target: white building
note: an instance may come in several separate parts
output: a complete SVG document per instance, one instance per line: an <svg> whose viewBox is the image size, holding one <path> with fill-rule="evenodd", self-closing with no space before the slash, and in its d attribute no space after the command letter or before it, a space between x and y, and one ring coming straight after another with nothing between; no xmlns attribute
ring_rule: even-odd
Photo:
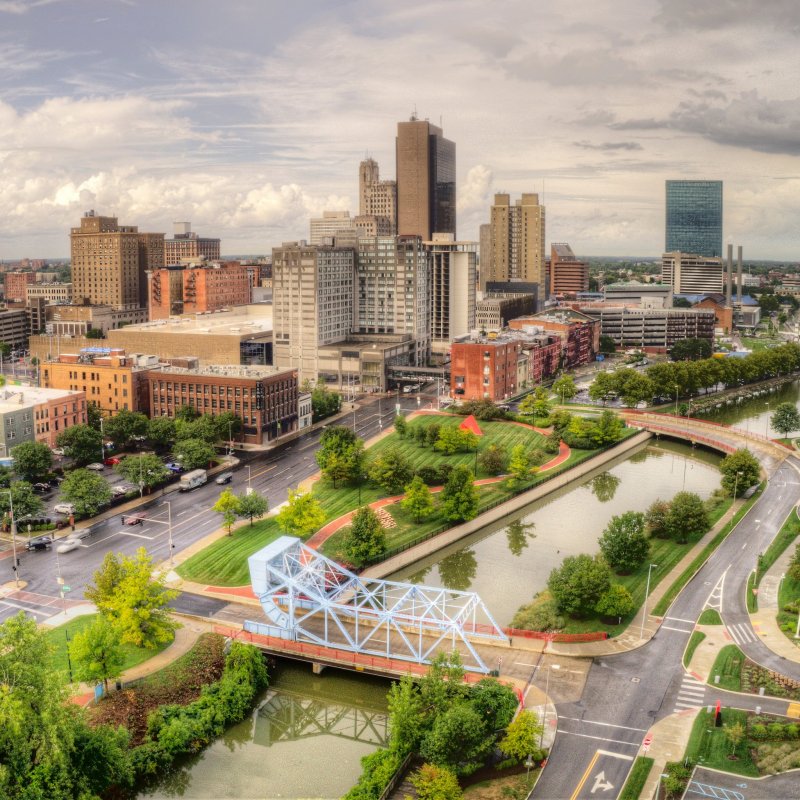
<svg viewBox="0 0 800 800"><path fill-rule="evenodd" d="M721 258L703 256L676 251L662 254L662 283L671 286L675 294L696 294L720 292L725 292L723 262Z"/></svg>

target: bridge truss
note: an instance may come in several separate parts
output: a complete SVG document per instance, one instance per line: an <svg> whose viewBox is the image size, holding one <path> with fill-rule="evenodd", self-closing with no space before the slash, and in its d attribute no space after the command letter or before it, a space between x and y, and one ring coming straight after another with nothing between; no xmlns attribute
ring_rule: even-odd
<svg viewBox="0 0 800 800"><path fill-rule="evenodd" d="M507 642L507 638L477 594L421 585L382 580L365 580L292 537L283 536L253 555L248 559L253 590L260 601L269 623L246 622L245 628L251 632L368 655L428 664L438 652L458 651L467 670L485 673L489 671L477 649L479 643Z"/></svg>

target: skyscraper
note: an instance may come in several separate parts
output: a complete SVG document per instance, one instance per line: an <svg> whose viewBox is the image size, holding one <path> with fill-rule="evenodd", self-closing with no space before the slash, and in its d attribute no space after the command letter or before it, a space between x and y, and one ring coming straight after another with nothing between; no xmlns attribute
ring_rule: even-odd
<svg viewBox="0 0 800 800"><path fill-rule="evenodd" d="M397 182L390 180L380 180L379 167L377 162L371 157L361 162L359 166L359 214L354 221L357 228L363 231L375 231L370 235L391 236L396 235L397 203Z"/></svg>
<svg viewBox="0 0 800 800"><path fill-rule="evenodd" d="M537 283L541 288L538 296L545 297L545 288L547 280L545 254L545 207L539 204L538 193L523 193L520 199L512 206L509 194L496 194L491 211L491 258L487 269L481 269L481 284L483 288L488 281L497 282L519 281Z"/></svg>
<svg viewBox="0 0 800 800"><path fill-rule="evenodd" d="M723 181L691 180L666 180L666 238L665 251L690 253L708 257L722 257L722 237Z"/></svg>
<svg viewBox="0 0 800 800"><path fill-rule="evenodd" d="M456 233L456 160L455 143L444 138L442 130L426 120L420 120L413 114L409 121L398 123L396 142L397 206L397 234L419 236L425 241L431 241L433 233Z"/></svg>

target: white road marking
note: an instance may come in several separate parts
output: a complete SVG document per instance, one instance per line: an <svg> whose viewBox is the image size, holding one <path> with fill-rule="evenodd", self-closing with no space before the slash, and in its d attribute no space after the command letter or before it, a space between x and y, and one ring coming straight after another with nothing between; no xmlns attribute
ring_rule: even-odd
<svg viewBox="0 0 800 800"><path fill-rule="evenodd" d="M596 752L602 755L610 757L617 758L622 760L633 761L634 759L633 757L624 754L616 753L610 751L600 750L598 749Z"/></svg>
<svg viewBox="0 0 800 800"><path fill-rule="evenodd" d="M641 729L628 726L617 725L613 724L596 721L577 718L571 718L563 716L559 716L559 719L574 721L589 724L598 725L602 726L643 732L647 732L648 729Z"/></svg>
<svg viewBox="0 0 800 800"><path fill-rule="evenodd" d="M662 624L661 629L663 629L689 634L693 631L687 630L673 627L665 625Z"/></svg>
<svg viewBox="0 0 800 800"><path fill-rule="evenodd" d="M687 619L668 616L664 618L670 620L674 621L685 622L694 625L696 621L694 620Z"/></svg>
<svg viewBox="0 0 800 800"><path fill-rule="evenodd" d="M181 511L176 514L177 517L181 516L184 514L188 513L191 509L186 509L182 511Z"/></svg>
<svg viewBox="0 0 800 800"><path fill-rule="evenodd" d="M29 607L6 600L0 600L0 604L10 607L26 611L33 614L40 614L43 616L51 616L50 612L41 611L29 608Z"/></svg>
<svg viewBox="0 0 800 800"><path fill-rule="evenodd" d="M559 729L557 733L570 735L582 738L586 738L594 740L603 741L619 744L632 747L639 748L639 743L634 743L621 740L616 740L605 737L588 735ZM616 754L610 754L619 757L623 757L623 756Z"/></svg>

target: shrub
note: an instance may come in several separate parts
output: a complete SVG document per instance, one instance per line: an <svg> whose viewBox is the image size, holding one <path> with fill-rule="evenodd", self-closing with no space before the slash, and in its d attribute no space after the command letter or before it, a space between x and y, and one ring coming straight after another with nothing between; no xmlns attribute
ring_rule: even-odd
<svg viewBox="0 0 800 800"><path fill-rule="evenodd" d="M767 728L764 724L756 723L749 727L749 736L752 740L761 741L768 739L768 733Z"/></svg>
<svg viewBox="0 0 800 800"><path fill-rule="evenodd" d="M511 622L511 627L523 630L546 631L559 630L563 628L565 623L564 617L559 614L555 601L550 593L545 591L536 595L531 603L523 606L517 611Z"/></svg>
<svg viewBox="0 0 800 800"><path fill-rule="evenodd" d="M415 474L428 486L435 486L439 484L440 478L440 473L438 469L431 465L426 465L417 469Z"/></svg>
<svg viewBox="0 0 800 800"><path fill-rule="evenodd" d="M352 787L344 797L344 800L375 800L380 797L388 783L403 761L404 755L392 750L377 750L361 759L362 773L356 785Z"/></svg>

